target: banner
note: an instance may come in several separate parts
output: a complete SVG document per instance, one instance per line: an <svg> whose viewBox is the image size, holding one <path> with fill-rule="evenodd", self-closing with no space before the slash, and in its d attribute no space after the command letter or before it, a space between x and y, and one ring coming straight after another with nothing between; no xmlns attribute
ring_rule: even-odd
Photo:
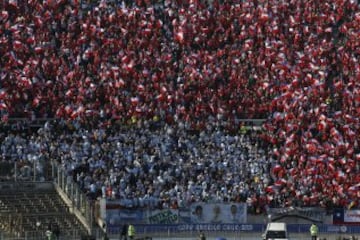
<svg viewBox="0 0 360 240"><path fill-rule="evenodd" d="M161 210L157 209L130 209L126 208L118 201L110 201L105 204L101 204L101 215L102 219L106 219L106 223L113 226L122 224L124 222L140 224L162 224L191 223L207 223L222 224L231 223L238 224L247 222L247 207L246 203L216 204L199 203L193 204L189 208L169 209L165 209Z"/></svg>
<svg viewBox="0 0 360 240"><path fill-rule="evenodd" d="M179 233L197 233L201 230L206 232L229 233L234 233L232 232L241 233L259 233L259 237L263 233L266 227L266 224L136 224L135 227L137 233L142 234L147 234L151 235L153 233L157 234L161 233L169 235L170 234L174 236ZM325 224L321 225L318 225L320 234L341 234L345 233L350 234L360 234L360 226L342 225L338 225ZM309 234L309 229L312 224L288 224L288 231L290 234L295 233L300 233ZM107 229L108 234L117 234L121 231L121 227L113 226L109 226Z"/></svg>
<svg viewBox="0 0 360 240"><path fill-rule="evenodd" d="M208 224L141 224L135 225L136 231L139 234L144 234L144 233L148 234L157 233L171 234L186 233L193 232L197 234L199 231L212 232L238 232L236 233L243 232L253 232L251 233L259 232L263 232L266 226L262 224L213 224ZM121 229L120 227L109 226L107 229L108 234L118 234Z"/></svg>
<svg viewBox="0 0 360 240"><path fill-rule="evenodd" d="M233 232L233 231L237 232L241 231L242 232L254 232L263 231L263 228L264 229L262 224L214 224L208 223L210 224L179 224L177 227L177 231L181 232L202 231L206 231L229 232Z"/></svg>
<svg viewBox="0 0 360 240"><path fill-rule="evenodd" d="M333 214L333 224L343 224L344 222L344 209L334 209Z"/></svg>
<svg viewBox="0 0 360 240"><path fill-rule="evenodd" d="M344 222L347 223L360 223L360 210L345 210L344 213Z"/></svg>
<svg viewBox="0 0 360 240"><path fill-rule="evenodd" d="M129 223L139 224L140 223L147 223L145 222L144 221L144 212L141 210L118 209L108 209L106 212L106 222L107 226L119 226L123 224L124 222Z"/></svg>
<svg viewBox="0 0 360 240"><path fill-rule="evenodd" d="M179 223L190 223L191 221L191 208L180 208L178 214L179 212L178 220L179 218Z"/></svg>
<svg viewBox="0 0 360 240"><path fill-rule="evenodd" d="M148 221L149 224L171 224L178 223L179 217L179 211L177 210L171 209L168 209L164 210L158 210L148 211L145 217Z"/></svg>
<svg viewBox="0 0 360 240"><path fill-rule="evenodd" d="M335 209L333 212L333 224L360 224L360 210L350 210L344 209L340 208L342 209Z"/></svg>
<svg viewBox="0 0 360 240"><path fill-rule="evenodd" d="M269 208L267 211L267 215L271 215L271 219L274 221L279 220L286 217L300 217L304 219L308 219L309 221L316 222L323 222L325 218L326 214L326 213L325 209L317 207L305 207L301 208L293 207L289 207L287 208Z"/></svg>
<svg viewBox="0 0 360 240"><path fill-rule="evenodd" d="M247 207L245 203L218 204L209 204L200 203L196 204L191 204L191 223L247 223Z"/></svg>

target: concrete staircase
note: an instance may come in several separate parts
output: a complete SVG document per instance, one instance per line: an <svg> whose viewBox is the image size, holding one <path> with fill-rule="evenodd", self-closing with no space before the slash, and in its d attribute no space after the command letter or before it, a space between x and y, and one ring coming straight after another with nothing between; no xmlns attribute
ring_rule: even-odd
<svg viewBox="0 0 360 240"><path fill-rule="evenodd" d="M81 236L86 235L86 229L80 222L73 213L71 213L69 208L56 191L52 183L0 183L0 231L6 234L7 238L12 239L45 239L45 232L50 227L59 229L60 235L59 239L81 239Z"/></svg>

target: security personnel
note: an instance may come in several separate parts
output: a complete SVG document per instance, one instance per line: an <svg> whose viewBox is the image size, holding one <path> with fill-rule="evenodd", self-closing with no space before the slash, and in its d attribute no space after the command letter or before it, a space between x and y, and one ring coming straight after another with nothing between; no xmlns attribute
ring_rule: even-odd
<svg viewBox="0 0 360 240"><path fill-rule="evenodd" d="M54 233L50 230L47 230L45 233L46 236L48 240L55 240L55 236L56 237Z"/></svg>
<svg viewBox="0 0 360 240"><path fill-rule="evenodd" d="M128 227L128 238L131 240L135 238L135 228L131 223Z"/></svg>
<svg viewBox="0 0 360 240"><path fill-rule="evenodd" d="M205 236L204 232L200 231L199 240L206 240L206 236Z"/></svg>
<svg viewBox="0 0 360 240"><path fill-rule="evenodd" d="M313 223L310 228L311 239L314 240L318 239L317 238L318 232L318 227L317 225Z"/></svg>

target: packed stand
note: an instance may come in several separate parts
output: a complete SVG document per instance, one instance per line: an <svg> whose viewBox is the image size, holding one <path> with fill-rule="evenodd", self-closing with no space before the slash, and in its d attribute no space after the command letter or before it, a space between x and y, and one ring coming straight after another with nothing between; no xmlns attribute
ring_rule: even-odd
<svg viewBox="0 0 360 240"><path fill-rule="evenodd" d="M241 135L231 134L215 126L202 131L192 131L186 124L172 125L164 125L159 122L148 122L131 126L117 125L108 128L88 129L60 122L61 123L47 123L45 127L30 134L8 133L1 145L1 151L3 158L12 161L18 160L18 179L23 178L26 173L31 180L33 175L32 166L37 165L36 174L40 181L44 173L44 158L57 159L56 164L67 172L68 182L75 181L90 198L104 197L110 199L120 199L125 207L179 208L199 201L208 202L248 202L250 210L259 212L264 209L266 202L261 205L257 202L257 197L264 194L264 185L271 181L269 160L265 156L269 154L269 149L258 139L255 131L245 132Z"/></svg>
<svg viewBox="0 0 360 240"><path fill-rule="evenodd" d="M270 99L266 95L254 76L252 82L247 78L253 71L245 60L248 56L242 54L239 48L243 40L232 39L234 35L230 22L238 14L232 11L227 23L218 22L216 18L222 18L229 13L229 4L210 9L204 4L179 5L175 2L167 1L153 5L142 3L127 6L123 3L118 6L109 5L104 2L94 6L88 11L81 8L80 4L74 2L70 4L65 1L48 1L42 4L37 1L30 1L27 3L9 4L3 3L1 23L2 28L1 53L3 57L1 77L3 82L1 91L2 108L11 116L76 118L80 117L115 118L129 119L134 118L165 118L170 122L175 119L188 119L194 126L201 127L209 115L225 118L229 123L239 116L248 118L264 116ZM227 27L228 43L223 40L224 28ZM213 26L206 28L201 25L210 21ZM187 40L195 38L197 43L189 44ZM218 16L211 16L218 11ZM259 92L252 91L257 88Z"/></svg>
<svg viewBox="0 0 360 240"><path fill-rule="evenodd" d="M336 206L345 206L349 208L359 206L359 169L360 158L359 139L360 93L359 56L356 50L359 46L359 24L359 7L357 1L337 1L333 3L329 1L317 6L315 1L307 1L302 10L294 8L294 19L300 19L313 24L295 24L294 29L295 36L301 33L303 38L308 41L300 41L292 47L292 53L286 55L288 61L284 65L283 79L280 86L281 94L275 97L270 110L272 114L270 121L264 127L271 133L267 138L277 146L274 152L280 164L273 168L273 173L278 176L278 181L268 188L269 193L273 193L275 189L294 197L287 200L289 205L293 204L292 199L303 201L305 205Z"/></svg>
<svg viewBox="0 0 360 240"><path fill-rule="evenodd" d="M271 168L269 181L264 184L265 193L261 192L253 197L256 201L283 206L301 205L340 206L357 206L360 153L358 143L360 109L358 35L360 16L358 3L352 0L298 1L269 0L265 1L214 1L210 4L194 1L165 1L158 2L142 1L108 3L100 1L85 12L77 1L47 1L42 4L37 1L1 3L0 55L2 55L0 104L4 119L21 114L31 117L55 116L59 118L82 121L96 119L106 123L108 119L117 119L134 124L137 120L164 121L170 125L182 121L192 129L205 129L207 125L218 123L230 131L240 128L239 118L268 117L262 137L275 146L273 154L266 159Z"/></svg>

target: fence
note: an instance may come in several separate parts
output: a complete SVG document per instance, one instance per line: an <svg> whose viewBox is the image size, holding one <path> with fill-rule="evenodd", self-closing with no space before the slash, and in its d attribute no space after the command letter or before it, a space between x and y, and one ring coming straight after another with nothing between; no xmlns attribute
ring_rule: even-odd
<svg viewBox="0 0 360 240"><path fill-rule="evenodd" d="M5 181L10 180L8 179L13 179L15 174L15 164L17 163L5 162L1 162L0 165L0 180Z"/></svg>
<svg viewBox="0 0 360 240"><path fill-rule="evenodd" d="M51 179L51 176L46 174L46 169L49 163L44 163L38 159L30 161L24 162L20 162L14 159L10 161L5 161L0 163L0 181L28 182L30 181L37 182L42 182Z"/></svg>
<svg viewBox="0 0 360 240"><path fill-rule="evenodd" d="M76 183L72 181L72 176L68 174L61 168L54 165L53 167L56 174L54 181L56 185L66 196L66 197L70 202L72 210L87 228L89 232L93 232L94 218L94 201L90 200L86 195L79 187Z"/></svg>

